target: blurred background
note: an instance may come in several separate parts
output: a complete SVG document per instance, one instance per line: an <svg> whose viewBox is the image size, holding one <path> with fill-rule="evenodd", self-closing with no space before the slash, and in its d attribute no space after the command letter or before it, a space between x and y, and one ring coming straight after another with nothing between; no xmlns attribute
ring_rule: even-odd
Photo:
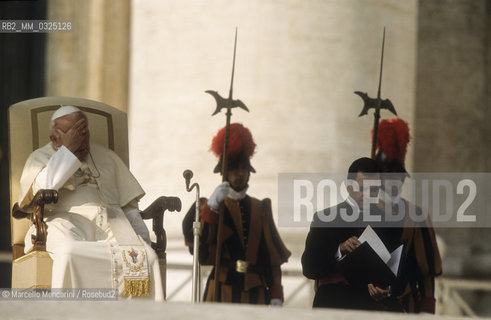
<svg viewBox="0 0 491 320"><path fill-rule="evenodd" d="M259 198L270 197L277 217L278 174L300 172L345 172L353 159L370 155L370 132L373 122L372 114L358 118L363 102L353 91L363 91L376 98L377 92L383 27L386 31L382 98L390 98L401 118L409 122L412 137L405 165L411 172L491 172L491 0L231 0L133 0L103 1L38 0L0 2L1 20L24 19L73 21L73 32L64 33L18 34L0 33L0 156L1 162L0 287L10 287L10 218L7 110L10 105L23 100L43 96L68 96L94 99L128 112L130 147L130 168L148 194L139 202L142 209L160 195L176 195L183 201L183 212L166 214L164 225L167 231L169 264L167 293L170 301L191 301L190 271L191 257L184 246L181 229L182 216L193 203L195 194L186 192L182 173L186 168L194 171L193 181L200 184L203 196L209 196L222 178L212 172L217 160L209 150L212 137L225 123L224 113L211 117L216 102L204 90L215 90L225 97L229 91L235 27L239 27L233 98L242 100L251 111L233 110L232 120L250 128L258 147L251 161L257 172L251 176L249 194ZM490 315L491 281L491 234L487 228L475 229L437 229L444 257L443 275L438 283L438 313L445 314ZM313 284L301 276L300 258L308 228L278 228L293 255L284 268L287 306L311 307ZM382 110L382 118L394 117Z"/></svg>

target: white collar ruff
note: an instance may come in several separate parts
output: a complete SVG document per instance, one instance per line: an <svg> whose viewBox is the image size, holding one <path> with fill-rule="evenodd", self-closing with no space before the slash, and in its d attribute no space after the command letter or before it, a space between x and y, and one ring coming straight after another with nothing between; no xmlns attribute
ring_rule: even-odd
<svg viewBox="0 0 491 320"><path fill-rule="evenodd" d="M236 191L230 187L228 195L228 199L229 198L236 200L241 200L244 198L245 198L247 190L248 190L248 184L245 188L240 191Z"/></svg>

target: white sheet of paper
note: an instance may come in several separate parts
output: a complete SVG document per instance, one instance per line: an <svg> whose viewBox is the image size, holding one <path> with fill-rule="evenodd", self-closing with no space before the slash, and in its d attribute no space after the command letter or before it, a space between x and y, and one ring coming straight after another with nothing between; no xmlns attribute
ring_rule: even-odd
<svg viewBox="0 0 491 320"><path fill-rule="evenodd" d="M386 264L390 259L391 255L385 246L382 241L371 227L369 224L358 239L362 244L365 240Z"/></svg>
<svg viewBox="0 0 491 320"><path fill-rule="evenodd" d="M396 276L397 276L397 272L399 268L399 265L400 263L403 250L403 245L401 244L400 246L391 253L391 257L387 263L387 265L391 270L394 274Z"/></svg>

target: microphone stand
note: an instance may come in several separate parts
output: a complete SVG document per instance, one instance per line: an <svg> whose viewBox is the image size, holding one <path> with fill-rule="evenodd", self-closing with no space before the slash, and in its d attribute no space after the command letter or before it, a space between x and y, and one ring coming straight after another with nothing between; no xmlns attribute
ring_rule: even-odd
<svg viewBox="0 0 491 320"><path fill-rule="evenodd" d="M198 257L199 253L199 239L201 226L199 214L199 207L200 189L199 185L195 183L189 186L191 178L193 177L193 172L190 170L185 170L183 173L186 183L186 190L190 192L196 187L195 215L195 220L193 223L193 237L194 235L193 244L193 263L192 286L192 303L199 303L201 299L200 295L201 291L201 279L199 261Z"/></svg>

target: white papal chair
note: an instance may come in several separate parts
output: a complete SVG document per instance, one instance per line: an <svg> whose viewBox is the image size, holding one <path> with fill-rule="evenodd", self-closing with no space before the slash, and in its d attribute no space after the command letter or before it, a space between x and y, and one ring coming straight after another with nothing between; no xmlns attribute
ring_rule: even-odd
<svg viewBox="0 0 491 320"><path fill-rule="evenodd" d="M29 212L20 211L17 202L19 194L19 183L24 164L31 152L49 142L49 122L54 111L62 105L73 105L84 111L88 118L92 141L112 149L129 168L128 141L128 129L126 113L108 105L87 99L66 97L43 97L19 102L9 107L9 149L10 171L10 200L12 205L11 224L11 238L13 258L12 281L12 288L22 288L31 289L51 287L51 275L52 261L46 250L46 239L48 231L43 220L44 204L56 202L58 196L55 190L40 190L32 200ZM166 279L166 238L163 222L164 210L180 211L182 205L178 197L161 197L157 200L159 205L142 211L142 218L147 219L153 218L153 228L157 241L151 244L159 258L164 291ZM36 235L32 240L34 248L24 256L24 239L29 227L34 223L36 227ZM153 210L157 206L160 210Z"/></svg>

